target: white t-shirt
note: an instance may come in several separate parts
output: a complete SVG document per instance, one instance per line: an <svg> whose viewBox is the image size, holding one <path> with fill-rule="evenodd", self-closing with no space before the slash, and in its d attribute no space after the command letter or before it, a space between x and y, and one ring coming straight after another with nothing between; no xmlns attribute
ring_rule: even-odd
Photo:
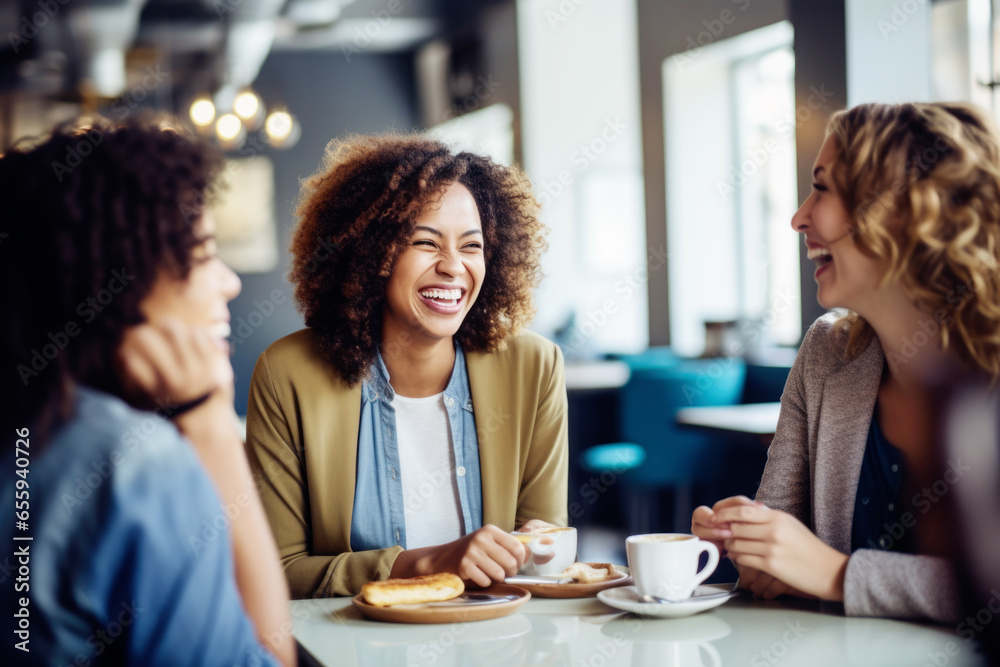
<svg viewBox="0 0 1000 667"><path fill-rule="evenodd" d="M392 404L395 411L405 519L407 549L444 544L461 537L464 533L449 420L444 403L444 394L440 393L431 397L411 398L395 395Z"/></svg>

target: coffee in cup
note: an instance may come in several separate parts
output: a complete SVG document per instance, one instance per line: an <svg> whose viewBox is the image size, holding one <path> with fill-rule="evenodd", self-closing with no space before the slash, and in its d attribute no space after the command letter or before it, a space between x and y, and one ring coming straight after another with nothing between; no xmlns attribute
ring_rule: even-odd
<svg viewBox="0 0 1000 667"><path fill-rule="evenodd" d="M713 543L705 542L690 534L663 533L630 536L625 540L628 563L638 594L658 597L673 601L680 601L691 597L696 587L713 573L719 563L719 552ZM699 557L704 552L708 552L709 560L705 567L698 571Z"/></svg>

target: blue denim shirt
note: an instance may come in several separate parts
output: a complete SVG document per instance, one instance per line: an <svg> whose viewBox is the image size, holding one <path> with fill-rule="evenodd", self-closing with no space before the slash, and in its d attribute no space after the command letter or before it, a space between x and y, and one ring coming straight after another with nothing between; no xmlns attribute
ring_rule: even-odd
<svg viewBox="0 0 1000 667"><path fill-rule="evenodd" d="M15 588L14 573L0 577L0 607L3 611L0 665L141 665L153 667L183 665L278 665L277 661L260 646L236 585L228 514L192 447L170 422L152 413L134 410L112 395L81 387L77 392L73 416L45 444L29 435L27 480L30 509L27 530L15 530L14 520L0 521L0 536L10 555L7 566L30 565L30 576ZM4 434L6 450L0 483L0 505L13 515L16 483L13 434ZM30 634L18 638L14 614L25 596L29 601ZM28 637L28 654L15 646Z"/></svg>
<svg viewBox="0 0 1000 667"><path fill-rule="evenodd" d="M386 548L398 545L406 548L406 531L395 413L392 403L394 395L382 357L378 354L363 382L360 425L358 437L356 481L351 530L351 549L355 552ZM464 353L456 341L455 346L456 357L451 377L443 395L450 428L465 535L482 526L482 490L477 433Z"/></svg>

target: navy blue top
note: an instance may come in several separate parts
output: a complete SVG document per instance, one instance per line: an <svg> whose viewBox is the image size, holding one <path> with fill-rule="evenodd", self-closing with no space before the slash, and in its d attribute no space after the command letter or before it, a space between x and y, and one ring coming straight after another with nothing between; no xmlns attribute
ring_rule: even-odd
<svg viewBox="0 0 1000 667"><path fill-rule="evenodd" d="M885 438L879 425L876 410L871 421L857 491L852 528L852 551L860 549L875 549L911 553L915 553L914 518L912 512L904 511L901 493L906 476L905 463L902 453Z"/></svg>
<svg viewBox="0 0 1000 667"><path fill-rule="evenodd" d="M0 466L0 506L6 510L0 533L11 571L0 579L0 635L0 665L276 665L276 660L259 645L236 588L228 515L192 447L170 422L151 413L137 411L111 395L80 387L72 420L56 431L46 445L28 435L26 466L15 467L15 433L2 434L3 462ZM14 523L15 492L30 506L25 528ZM27 609L26 633L18 634L14 612ZM25 478L28 486L17 490L15 481ZM14 577L23 564L25 577ZM15 470L29 470L22 478Z"/></svg>

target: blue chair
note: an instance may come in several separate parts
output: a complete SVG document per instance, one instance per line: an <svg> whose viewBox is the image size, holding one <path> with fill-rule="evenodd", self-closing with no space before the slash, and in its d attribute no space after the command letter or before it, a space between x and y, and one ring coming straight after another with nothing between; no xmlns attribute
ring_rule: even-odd
<svg viewBox="0 0 1000 667"><path fill-rule="evenodd" d="M790 366L747 364L746 380L743 392L742 403L763 403L779 401L790 371Z"/></svg>
<svg viewBox="0 0 1000 667"><path fill-rule="evenodd" d="M674 514L671 530L687 532L690 524L692 489L695 485L718 481L725 469L726 437L677 426L675 413L682 407L730 405L740 402L746 377L746 363L738 358L687 360L674 358L672 362L656 364L648 356L636 361L629 381L620 392L619 425L623 442L599 446L585 452L583 466L593 472L608 472L601 465L616 460L619 467L610 469L616 476L632 533L660 530L658 513L660 491L672 491L674 495ZM646 455L636 464L635 446L640 446Z"/></svg>

